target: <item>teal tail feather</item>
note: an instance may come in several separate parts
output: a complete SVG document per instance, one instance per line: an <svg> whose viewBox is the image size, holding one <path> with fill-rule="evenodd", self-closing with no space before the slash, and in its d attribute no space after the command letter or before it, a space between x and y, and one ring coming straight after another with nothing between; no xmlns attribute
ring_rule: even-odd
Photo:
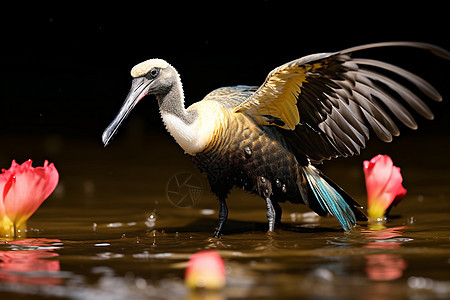
<svg viewBox="0 0 450 300"><path fill-rule="evenodd" d="M335 217L345 231L351 231L356 223L356 220L367 220L366 216L359 210L360 206L347 194L343 190L330 180L323 175L320 171L313 166L311 165L302 168L304 174L309 187L315 199L320 205L314 210L318 210L322 211L321 216L325 211ZM311 197L307 197L306 202L311 207Z"/></svg>

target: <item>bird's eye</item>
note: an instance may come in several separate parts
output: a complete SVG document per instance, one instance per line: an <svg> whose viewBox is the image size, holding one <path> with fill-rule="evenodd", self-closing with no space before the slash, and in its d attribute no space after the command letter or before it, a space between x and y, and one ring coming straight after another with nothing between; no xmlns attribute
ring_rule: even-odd
<svg viewBox="0 0 450 300"><path fill-rule="evenodd" d="M152 69L147 73L146 77L149 79L153 79L157 77L160 71L160 69L158 68L154 68Z"/></svg>

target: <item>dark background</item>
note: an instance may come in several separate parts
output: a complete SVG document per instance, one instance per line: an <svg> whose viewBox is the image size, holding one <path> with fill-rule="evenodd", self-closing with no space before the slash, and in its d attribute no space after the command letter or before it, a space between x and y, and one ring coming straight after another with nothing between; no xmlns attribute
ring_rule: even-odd
<svg viewBox="0 0 450 300"><path fill-rule="evenodd" d="M66 139L87 139L101 146L101 134L118 111L130 87L130 70L135 64L150 58L164 58L180 72L184 87L187 107L217 87L240 84L260 85L270 70L290 60L312 53L334 51L365 43L396 40L411 40L434 43L449 50L448 19L445 3L411 1L399 6L394 3L370 2L351 3L342 1L332 4L320 2L288 1L210 2L206 4L179 4L167 1L165 5L147 0L145 7L133 2L123 3L115 7L110 3L99 6L64 3L59 7L27 6L2 9L1 51L0 143L4 162L14 158L14 148L28 138L39 139L53 134ZM444 103L429 103L436 115L435 122L427 121L418 116L419 130L414 132L400 126L403 135L435 135L448 139L448 62L437 58L425 51L400 48L363 53L371 57L391 62L419 74L434 85L444 97ZM121 129L113 143L119 143L121 135L134 131L143 133L139 138L147 138L153 134L165 134L155 101L150 96L140 103Z"/></svg>

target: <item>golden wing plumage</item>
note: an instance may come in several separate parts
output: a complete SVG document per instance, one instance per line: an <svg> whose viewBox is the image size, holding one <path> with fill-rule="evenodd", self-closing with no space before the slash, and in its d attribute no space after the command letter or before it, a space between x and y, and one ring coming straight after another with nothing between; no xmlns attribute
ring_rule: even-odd
<svg viewBox="0 0 450 300"><path fill-rule="evenodd" d="M270 72L264 83L252 96L235 108L234 112L243 112L253 115L261 125L271 125L273 124L285 129L289 129L293 130L300 120L299 113L297 107L297 101L303 85L311 72L317 72L317 70L324 67L327 63L326 58L333 54L324 53L310 55L283 65Z"/></svg>
<svg viewBox="0 0 450 300"><path fill-rule="evenodd" d="M365 142L369 137L370 127L381 140L388 142L395 136L399 135L399 129L391 117L391 112L400 122L413 129L417 128L417 124L412 115L398 99L401 99L417 112L428 119L433 119L433 114L426 104L410 90L384 73L394 73L404 78L420 89L427 97L439 102L443 99L431 85L421 78L401 68L381 61L350 57L354 52L365 49L390 46L405 46L426 49L443 58L450 59L450 54L446 50L431 44L412 42L385 42L354 47L338 52L313 54L285 64L270 72L264 83L250 96L233 109L235 113L244 113L255 119L258 124L278 126L291 144L301 152L313 160L318 161L335 157L359 154L360 149L365 147Z"/></svg>

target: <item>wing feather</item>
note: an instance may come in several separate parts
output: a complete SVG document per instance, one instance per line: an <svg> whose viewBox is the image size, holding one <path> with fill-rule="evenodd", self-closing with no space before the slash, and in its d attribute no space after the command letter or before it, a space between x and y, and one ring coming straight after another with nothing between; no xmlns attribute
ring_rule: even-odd
<svg viewBox="0 0 450 300"><path fill-rule="evenodd" d="M360 65L368 65L377 67L388 70L397 74L403 77L408 80L421 90L424 94L433 100L438 102L442 102L442 97L436 89L430 84L426 81L420 77L412 73L397 66L387 63L375 60L369 59L354 59L354 62Z"/></svg>
<svg viewBox="0 0 450 300"><path fill-rule="evenodd" d="M408 89L402 85L396 82L391 80L386 76L370 70L360 69L359 72L361 77L372 80L378 81L384 84L394 91L418 113L427 119L432 120L434 119L434 115L427 105L416 95Z"/></svg>
<svg viewBox="0 0 450 300"><path fill-rule="evenodd" d="M357 130L357 132L363 136L365 140L369 139L369 130L365 124L364 125L363 117L360 110L357 107L352 111L349 104L347 104L341 99L338 98L334 101L339 103L340 104L336 105L334 105L340 109L336 110L341 114L353 129ZM364 144L360 146L364 148Z"/></svg>
<svg viewBox="0 0 450 300"><path fill-rule="evenodd" d="M442 97L433 86L415 74L394 65L377 60L352 57L356 51L377 47L398 46L414 47L428 50L442 58L449 59L450 55L446 50L437 46L424 43L408 42L387 42L359 46L336 52L312 54L285 64L271 71L263 84L243 101L234 107L233 112L248 114L260 125L273 125L279 127L281 133L293 147L295 152L302 154L317 162L334 157L358 155L369 137L369 127L383 141L390 142L394 136L398 136L401 132L391 116L391 114L408 128L417 129L417 124L413 116L404 106L403 101L421 115L428 119L433 119L433 114L425 103L409 89L388 76L388 74L400 76L404 78L426 96L435 101L442 101Z"/></svg>
<svg viewBox="0 0 450 300"><path fill-rule="evenodd" d="M362 90L366 92L365 96L369 98L375 97L382 101L402 123L412 129L417 129L417 124L415 120L408 110L403 106L394 98L385 91L375 85L368 85L360 82L356 82L355 89L356 91Z"/></svg>
<svg viewBox="0 0 450 300"><path fill-rule="evenodd" d="M351 142L356 144L359 147L355 147L355 152L359 152L359 149L365 146L365 138L357 129L353 127L349 121L340 113L338 109L334 108L333 109L333 110L331 114L330 113L330 118L336 123L337 127L341 129L344 132L351 138Z"/></svg>

